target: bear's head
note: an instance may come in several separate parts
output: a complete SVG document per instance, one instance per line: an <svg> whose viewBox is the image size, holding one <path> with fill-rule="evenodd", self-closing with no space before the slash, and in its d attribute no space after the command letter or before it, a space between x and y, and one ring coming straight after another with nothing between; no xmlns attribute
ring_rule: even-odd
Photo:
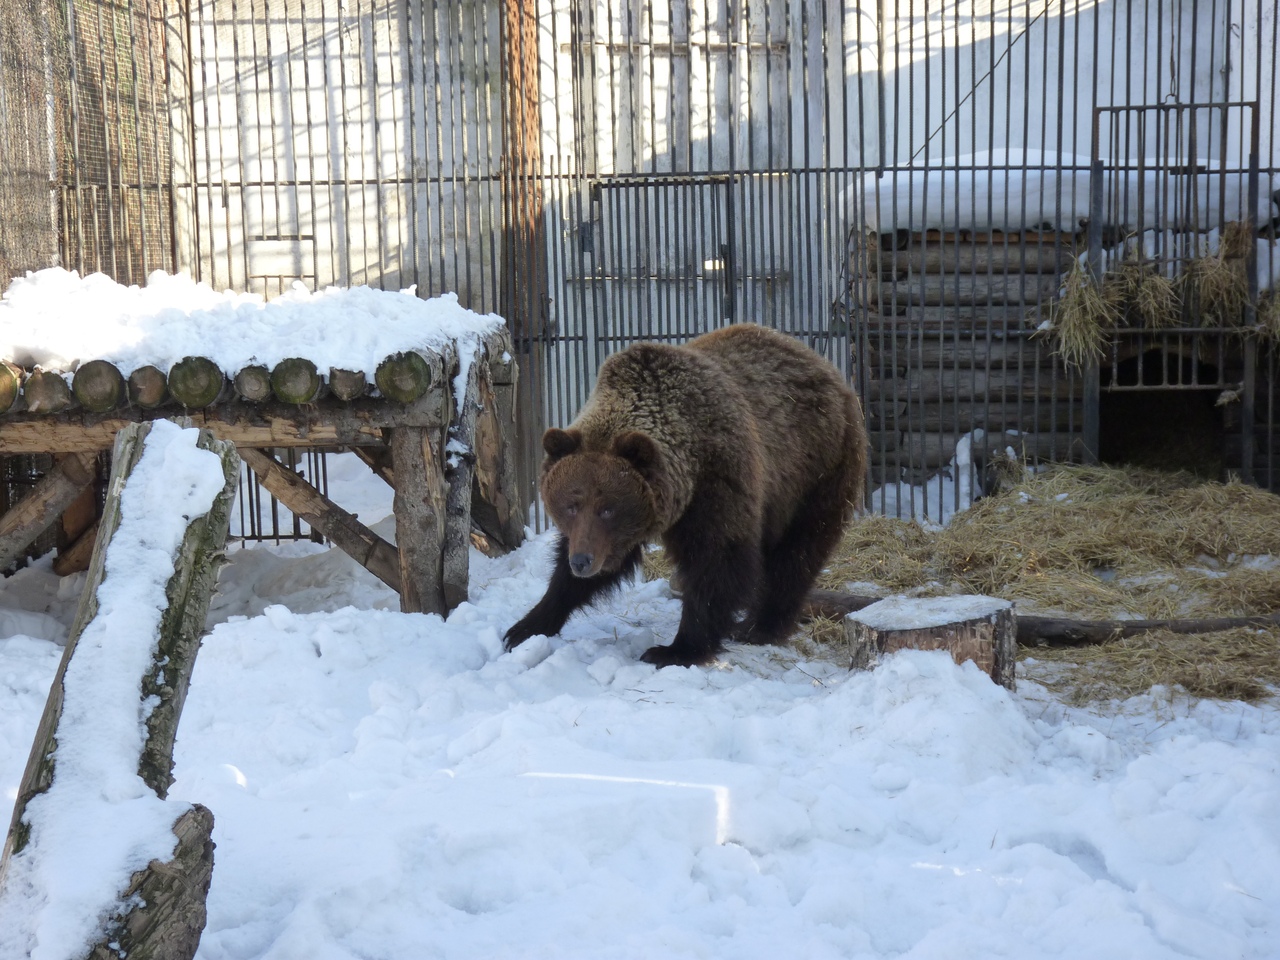
<svg viewBox="0 0 1280 960"><path fill-rule="evenodd" d="M617 436L606 451L584 450L580 430L551 428L544 433L543 444L546 455L542 470L541 497L554 523L567 540L569 564L573 575L586 578L617 571L631 551L660 532L658 505L664 470L661 452L650 436L635 430Z"/></svg>

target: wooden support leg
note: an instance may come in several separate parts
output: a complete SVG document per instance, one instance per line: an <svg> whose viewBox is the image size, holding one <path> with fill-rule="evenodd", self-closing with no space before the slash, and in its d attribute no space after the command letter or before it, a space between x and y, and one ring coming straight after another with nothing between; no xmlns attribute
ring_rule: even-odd
<svg viewBox="0 0 1280 960"><path fill-rule="evenodd" d="M467 381L460 408L450 429L445 458L445 476L447 481L445 534L443 560L443 589L446 608L451 610L467 599L469 587L469 549L471 544L472 488L476 465L475 445L476 441L477 416L480 411L480 384L483 377L484 364L481 357L476 355L469 367Z"/></svg>
<svg viewBox="0 0 1280 960"><path fill-rule="evenodd" d="M400 591L402 582L396 549L363 524L353 515L340 508L304 479L264 451L245 448L240 451L242 459L252 469L264 486L288 509L322 534L394 590Z"/></svg>
<svg viewBox="0 0 1280 960"><path fill-rule="evenodd" d="M62 513L95 478L96 451L68 454L58 461L54 467L32 490L30 494L0 517L0 569L6 568L22 555L28 546L55 522Z"/></svg>
<svg viewBox="0 0 1280 960"><path fill-rule="evenodd" d="M440 456L442 445L440 431L419 427L397 427L391 433L390 444L395 482L394 508L399 561L401 609L405 612L434 612L442 615L447 612L443 582L443 565L446 513L446 489Z"/></svg>

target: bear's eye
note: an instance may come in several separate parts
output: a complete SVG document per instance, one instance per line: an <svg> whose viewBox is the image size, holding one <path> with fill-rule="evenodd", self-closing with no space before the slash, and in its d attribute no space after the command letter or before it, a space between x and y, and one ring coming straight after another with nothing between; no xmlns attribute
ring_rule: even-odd
<svg viewBox="0 0 1280 960"><path fill-rule="evenodd" d="M598 511L598 518L607 520L613 518L616 512L614 507L610 506L600 507Z"/></svg>

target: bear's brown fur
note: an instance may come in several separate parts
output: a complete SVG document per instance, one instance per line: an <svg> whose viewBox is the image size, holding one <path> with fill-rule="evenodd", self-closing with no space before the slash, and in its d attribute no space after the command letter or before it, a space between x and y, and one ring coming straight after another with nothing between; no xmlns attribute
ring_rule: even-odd
<svg viewBox="0 0 1280 960"><path fill-rule="evenodd" d="M545 433L541 491L547 510L560 531L550 583L543 599L506 633L508 650L533 635L556 635L574 611L607 593L639 565L643 544L660 540L675 564L683 591L683 614L673 644L650 648L642 658L657 665L706 663L719 652L726 637L759 644L785 641L795 624L802 601L863 496L867 441L860 403L833 365L789 336L752 325L736 325L701 336L683 346L641 342L606 359L590 398L570 427Z"/></svg>

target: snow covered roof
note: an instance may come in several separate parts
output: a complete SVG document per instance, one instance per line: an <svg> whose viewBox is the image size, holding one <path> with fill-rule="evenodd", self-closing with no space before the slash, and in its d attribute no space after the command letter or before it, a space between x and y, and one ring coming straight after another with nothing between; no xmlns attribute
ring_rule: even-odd
<svg viewBox="0 0 1280 960"><path fill-rule="evenodd" d="M477 342L505 325L498 315L479 315L461 306L455 293L424 300L411 289L394 293L365 287L329 288L314 293L300 285L269 302L258 295L217 291L184 275L151 274L145 287L120 285L101 273L84 276L56 267L15 279L0 300L0 357L24 367L70 372L89 359L109 360L125 376L148 364L165 371L187 356L206 356L230 375L251 364L270 367L287 358L306 357L323 373L332 368L371 372L387 357L409 350L436 352L459 342Z"/></svg>

